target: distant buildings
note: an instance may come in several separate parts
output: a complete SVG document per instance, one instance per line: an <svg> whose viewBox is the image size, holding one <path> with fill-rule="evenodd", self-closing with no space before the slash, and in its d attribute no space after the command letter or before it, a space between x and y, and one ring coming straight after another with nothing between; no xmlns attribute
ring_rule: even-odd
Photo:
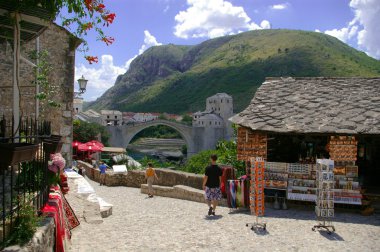
<svg viewBox="0 0 380 252"><path fill-rule="evenodd" d="M206 98L206 110L202 112L197 112L193 114L193 127L213 128L217 128L224 129L223 134L223 138L229 139L233 136L233 131L231 123L228 119L233 115L233 101L232 97L225 93L218 93L213 96Z"/></svg>
<svg viewBox="0 0 380 252"><path fill-rule="evenodd" d="M123 119L122 112L115 110L101 110L100 112L102 120L102 125L107 126L107 125L111 126L111 125L115 126L122 125Z"/></svg>
<svg viewBox="0 0 380 252"><path fill-rule="evenodd" d="M201 136L210 136L213 140L231 139L233 135L233 131L231 123L228 119L233 116L233 101L232 97L225 93L218 93L206 99L206 110L201 112L201 111L189 115L193 117L192 125L194 129L194 135ZM148 122L160 119L181 122L184 116L173 114L164 113L126 112L122 112L115 110L101 110L100 113L93 110L89 110L85 112L81 112L81 108L79 104L76 116L77 119L93 122L107 126L131 125ZM210 141L206 139L198 139L198 144L200 149L211 149L215 147L215 141Z"/></svg>
<svg viewBox="0 0 380 252"><path fill-rule="evenodd" d="M73 102L74 114L79 114L77 113L83 112L83 98L79 98L77 97L75 98L74 98Z"/></svg>

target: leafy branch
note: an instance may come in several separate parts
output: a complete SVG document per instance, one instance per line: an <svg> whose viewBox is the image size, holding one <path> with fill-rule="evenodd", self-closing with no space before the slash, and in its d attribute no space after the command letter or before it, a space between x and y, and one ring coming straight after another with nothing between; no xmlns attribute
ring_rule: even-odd
<svg viewBox="0 0 380 252"><path fill-rule="evenodd" d="M97 40L106 43L107 46L114 42L114 38L106 35L103 30L104 27L108 27L115 20L116 14L107 9L102 0L25 0L9 0L12 5L15 9L20 11L24 9L42 8L48 13L47 18L50 20L56 18L57 14L61 12L60 17L62 21L62 25L72 32L77 37L83 41L80 51L84 52L85 59L91 64L94 62L98 62L98 57L87 55L89 48L88 44L85 38L87 35L88 31L93 30L97 33ZM62 13L63 9L68 14L63 17Z"/></svg>
<svg viewBox="0 0 380 252"><path fill-rule="evenodd" d="M54 100L55 96L58 92L58 86L54 85L49 82L49 74L53 69L51 65L48 60L49 56L49 52L46 50L41 50L39 53L35 50L30 53L30 57L38 62L35 68L36 75L36 79L32 83L39 86L39 91L36 95L36 98L43 104L46 102L49 106L54 107L59 107L62 105Z"/></svg>

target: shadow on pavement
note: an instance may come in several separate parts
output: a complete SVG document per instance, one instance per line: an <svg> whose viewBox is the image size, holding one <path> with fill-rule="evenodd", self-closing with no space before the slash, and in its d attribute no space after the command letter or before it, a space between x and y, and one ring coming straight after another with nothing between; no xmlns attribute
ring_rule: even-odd
<svg viewBox="0 0 380 252"><path fill-rule="evenodd" d="M210 216L206 215L205 218L205 220L217 220L222 218L224 216L220 215L216 215L214 216L212 215Z"/></svg>
<svg viewBox="0 0 380 252"><path fill-rule="evenodd" d="M296 207L286 210L276 210L272 208L265 208L265 218L284 218L302 220L316 220L315 212L313 208L309 209L305 209ZM335 212L335 217L330 221L344 223L363 224L376 226L380 226L380 217L377 213L371 216L363 216L358 213L350 212L345 212L339 209L339 210Z"/></svg>
<svg viewBox="0 0 380 252"><path fill-rule="evenodd" d="M344 239L338 234L334 232L330 234L327 231L323 230L319 230L320 235L324 237L329 240L334 241L344 241Z"/></svg>

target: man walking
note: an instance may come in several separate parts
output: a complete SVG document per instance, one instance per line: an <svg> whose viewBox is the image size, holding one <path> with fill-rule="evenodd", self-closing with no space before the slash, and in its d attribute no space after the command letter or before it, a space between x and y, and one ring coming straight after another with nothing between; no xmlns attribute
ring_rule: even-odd
<svg viewBox="0 0 380 252"><path fill-rule="evenodd" d="M104 164L105 163L101 161L99 166L100 174L100 186L103 185L105 185L105 179L107 166Z"/></svg>
<svg viewBox="0 0 380 252"><path fill-rule="evenodd" d="M203 190L205 190L205 198L209 207L208 215L215 215L215 211L217 206L218 201L222 199L222 195L220 187L221 182L222 170L216 163L217 159L217 155L214 154L210 156L211 163L212 164L207 167L206 166L205 175L203 181Z"/></svg>

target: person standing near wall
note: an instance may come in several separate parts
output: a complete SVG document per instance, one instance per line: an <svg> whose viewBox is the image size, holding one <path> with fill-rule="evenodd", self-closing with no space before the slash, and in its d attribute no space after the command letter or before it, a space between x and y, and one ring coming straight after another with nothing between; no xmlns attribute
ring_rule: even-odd
<svg viewBox="0 0 380 252"><path fill-rule="evenodd" d="M216 163L217 159L217 155L214 154L210 156L211 163L212 164L207 167L206 166L205 175L203 179L203 189L205 192L205 198L209 207L208 214L209 215L215 215L215 211L219 200L221 200L222 196L222 193L220 188L221 182L222 170Z"/></svg>
<svg viewBox="0 0 380 252"><path fill-rule="evenodd" d="M148 188L148 195L151 199L153 196L153 187L152 187L155 177L158 180L157 174L153 168L153 164L152 163L148 163L148 168L146 170L145 176L147 180Z"/></svg>
<svg viewBox="0 0 380 252"><path fill-rule="evenodd" d="M100 161L99 169L100 171L100 182L99 180L100 186L102 185L105 185L105 179L107 166L103 163L105 162Z"/></svg>

